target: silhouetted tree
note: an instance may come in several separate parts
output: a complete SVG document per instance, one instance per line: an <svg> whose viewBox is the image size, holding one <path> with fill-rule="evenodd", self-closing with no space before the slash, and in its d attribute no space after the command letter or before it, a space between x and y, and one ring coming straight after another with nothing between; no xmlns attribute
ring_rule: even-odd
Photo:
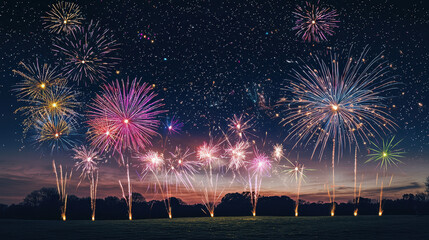
<svg viewBox="0 0 429 240"><path fill-rule="evenodd" d="M29 194L22 203L9 205L0 204L0 218L39 219L55 219L60 220L60 204L59 197L55 189L47 188L43 188ZM415 194L404 194L401 199L392 200L386 199L384 202L384 214L429 214L429 203L426 199L426 194L422 193ZM244 192L242 193L229 193L224 196L215 210L215 216L251 216L251 211L252 207L249 198L250 192ZM271 196L269 197L260 197L258 202L257 211L257 215L294 216L294 211L295 201L287 196ZM140 193L133 193L133 219L152 218L167 218L166 201L153 200L148 203ZM125 200L114 196L110 196L103 199L97 199L96 219L128 219L128 209ZM67 220L80 219L90 220L91 216L90 200L88 197L82 198L72 195L68 196L67 216ZM205 208L202 204L188 205L180 199L172 197L169 202L172 208L173 218L182 217L197 217L208 216L201 210ZM300 199L299 215L304 216L317 215L328 216L331 208L331 203L317 202L310 203ZM359 215L377 215L378 211L378 202L367 198L359 198ZM352 215L355 205L352 201L345 203L338 203L336 215Z"/></svg>

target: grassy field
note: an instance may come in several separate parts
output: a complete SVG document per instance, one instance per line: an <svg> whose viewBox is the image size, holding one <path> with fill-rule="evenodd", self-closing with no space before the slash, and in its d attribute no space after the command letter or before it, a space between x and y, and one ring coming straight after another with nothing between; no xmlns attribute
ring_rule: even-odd
<svg viewBox="0 0 429 240"><path fill-rule="evenodd" d="M338 217L231 217L197 218L157 219L138 220L130 221L126 220L73 221L11 220L0 220L0 239L55 239L59 240L70 239L158 239L281 239L429 239L429 216L374 216Z"/></svg>

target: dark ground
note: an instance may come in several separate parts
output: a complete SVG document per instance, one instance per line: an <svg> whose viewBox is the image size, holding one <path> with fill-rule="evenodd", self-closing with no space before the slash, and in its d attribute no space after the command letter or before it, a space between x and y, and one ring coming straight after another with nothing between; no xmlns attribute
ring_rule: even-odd
<svg viewBox="0 0 429 240"><path fill-rule="evenodd" d="M130 221L126 220L118 220L72 221L17 220L1 219L0 224L1 239L54 239L58 240L73 239L169 239L429 239L429 216L365 216L351 217L340 216L338 217L232 217L198 218L152 219Z"/></svg>

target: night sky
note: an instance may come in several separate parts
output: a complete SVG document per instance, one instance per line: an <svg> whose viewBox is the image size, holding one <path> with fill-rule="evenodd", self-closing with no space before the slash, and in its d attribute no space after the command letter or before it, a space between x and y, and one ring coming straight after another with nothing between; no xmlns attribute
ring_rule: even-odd
<svg viewBox="0 0 429 240"><path fill-rule="evenodd" d="M99 25L110 30L114 39L120 44L116 56L121 59L113 72L107 76L106 83L116 79L139 78L152 85L164 102L167 112L160 117L162 123L175 116L185 124L182 130L169 139L170 146L180 145L195 148L212 137L219 140L233 115L245 114L253 119L254 125L252 131L256 144L266 143L265 151L270 151L275 143L282 143L288 158L304 162L307 167L315 170L307 172L307 178L302 187L302 198L311 201L327 201L325 185L331 177L329 151L320 159L310 158L314 145L292 149L294 142L285 138L290 130L279 125L282 112L274 105L286 94L282 89L290 78L292 69L308 61L310 55L316 54L329 60L329 50L344 55L358 56L366 46L370 48L367 58L371 59L381 53L390 65L389 74L401 83L387 96L387 110L398 126L396 130L385 135L403 139L400 146L406 153L399 167L389 167L389 174L394 176L391 187L386 190L386 197L401 197L403 193L423 192L423 181L429 174L429 120L428 115L429 95L429 4L425 1L381 1L376 0L348 1L323 0L319 3L337 10L339 22L334 34L327 41L307 43L295 35L293 11L297 5L304 5L304 1L269 0L253 1L98 1L70 1L78 4L85 19L82 24L98 21ZM52 50L54 34L44 28L42 17L56 1L6 1L0 4L0 203L19 203L30 191L45 187L55 187L55 180L51 165L53 159L71 169L74 164L70 151L53 152L34 143L30 133L23 135L22 116L13 112L21 105L12 89L22 78L13 72L21 61L32 63L37 57L41 63L62 64ZM117 164L113 158L100 167L99 198L111 195L120 196L121 192L117 180L125 178L125 169ZM353 154L347 148L338 161L336 169L339 201L351 200L353 188ZM359 176L362 181L362 197L375 198L378 190L375 184L377 170L375 164L364 164L368 153L363 146L358 154ZM264 180L261 193L267 195L294 194L295 183L274 174ZM80 92L80 112L84 115L91 100L100 89L100 83L92 84L88 83L73 86ZM75 175L69 193L84 197L89 195L87 182L76 188L79 174ZM150 198L145 182L138 182L136 171L132 170L134 190ZM244 191L244 186L238 184L225 184L226 191ZM190 193L178 196L187 202L200 202L199 198ZM81 133L85 133L85 117L80 120ZM160 139L155 137L152 142L155 149L159 145ZM163 134L168 130L162 124L158 131ZM84 134L75 140L85 142Z"/></svg>

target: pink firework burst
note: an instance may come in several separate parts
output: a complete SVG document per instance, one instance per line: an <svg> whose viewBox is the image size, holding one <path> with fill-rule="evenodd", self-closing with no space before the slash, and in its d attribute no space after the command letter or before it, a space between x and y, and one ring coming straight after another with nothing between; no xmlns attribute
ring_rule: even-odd
<svg viewBox="0 0 429 240"><path fill-rule="evenodd" d="M180 147L176 147L174 152L170 152L171 158L167 162L167 174L170 178L170 183L175 182L176 186L183 184L187 190L194 189L192 184L194 175L198 172L198 169L200 165L200 162L189 159L193 152L192 153L188 147L183 151Z"/></svg>
<svg viewBox="0 0 429 240"><path fill-rule="evenodd" d="M259 175L259 176L269 174L270 169L271 171L271 165L272 167L271 160L263 153L259 153L256 149L255 151L255 156L253 160L251 161L251 165L249 168L253 173Z"/></svg>
<svg viewBox="0 0 429 240"><path fill-rule="evenodd" d="M226 149L225 150L226 154L230 157L230 160L228 164L228 169L232 169L236 171L237 171L247 163L246 157L249 152L247 152L248 147L249 148L250 144L246 141L242 141L237 143L233 146L231 145Z"/></svg>
<svg viewBox="0 0 429 240"><path fill-rule="evenodd" d="M165 160L163 154L152 150L151 150L146 153L142 154L141 153L137 154L136 158L137 158L139 162L139 166L141 167L142 171L141 179L145 178L148 174L152 174L156 177L159 175L163 175L165 172Z"/></svg>
<svg viewBox="0 0 429 240"><path fill-rule="evenodd" d="M90 110L88 116L88 122L90 129L90 140L92 145L104 151L108 151L113 150L119 153L128 149L136 151L140 149L144 149L147 145L151 145L151 137L157 134L156 130L161 122L156 117L165 111L159 108L163 106L162 99L157 100L153 99L158 95L153 92L151 87L146 83L141 84L139 80L135 79L130 82L128 78L127 81L117 81L113 83L102 86L103 92L95 97L94 101L90 106Z"/></svg>
<svg viewBox="0 0 429 240"><path fill-rule="evenodd" d="M81 174L80 176L81 180L86 177L89 177L94 171L98 169L98 164L102 159L98 156L98 152L93 148L88 148L84 146L79 146L81 147L77 147L73 148L74 154L73 158L77 161L75 164L76 169L81 170Z"/></svg>
<svg viewBox="0 0 429 240"><path fill-rule="evenodd" d="M332 36L334 33L334 28L338 27L337 23L340 23L336 18L339 16L335 10L328 8L317 6L308 2L307 1L305 7L297 6L293 13L296 20L295 22L296 26L291 29L298 30L296 34L297 36L301 36L304 41L312 42L313 41L317 42L327 40L327 36Z"/></svg>
<svg viewBox="0 0 429 240"><path fill-rule="evenodd" d="M217 154L219 151L220 150L218 146L213 144L212 142L208 143L204 142L204 144L198 148L197 156L203 165L210 165L214 162L218 160L219 158Z"/></svg>

